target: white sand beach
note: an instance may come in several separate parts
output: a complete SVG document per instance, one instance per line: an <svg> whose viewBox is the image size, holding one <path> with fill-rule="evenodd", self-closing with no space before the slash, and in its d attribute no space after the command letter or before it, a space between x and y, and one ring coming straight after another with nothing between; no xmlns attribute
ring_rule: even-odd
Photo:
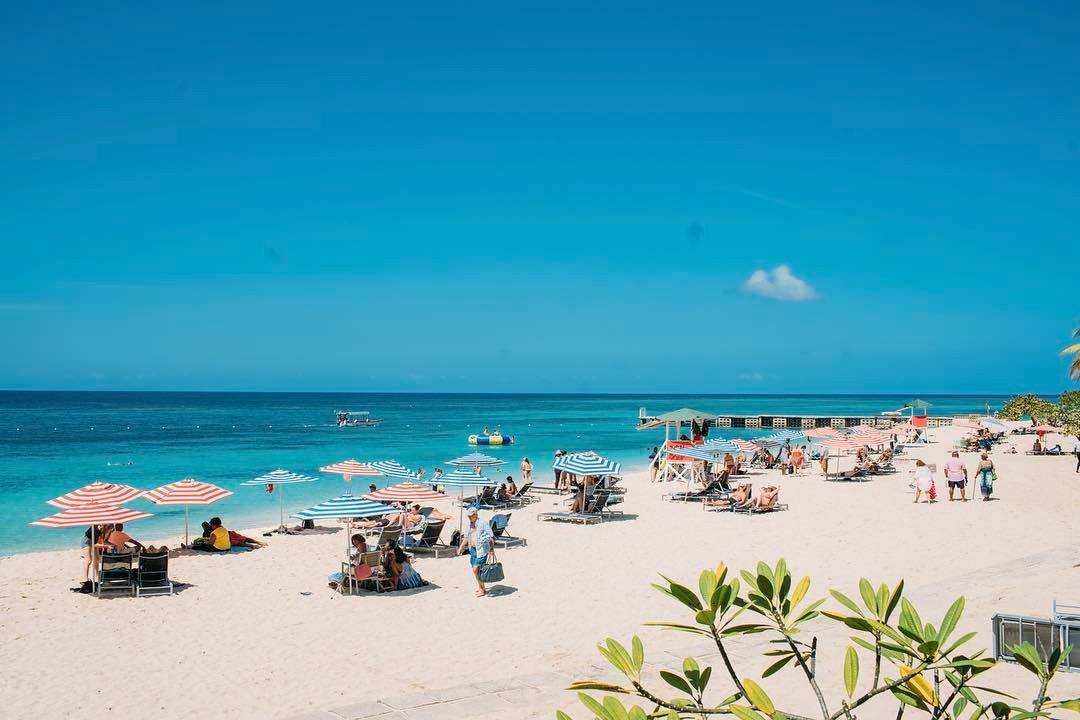
<svg viewBox="0 0 1080 720"><path fill-rule="evenodd" d="M1020 454L993 453L999 474L994 502L949 502L940 471L937 503L913 505L906 471L861 483L825 482L812 470L782 480L781 498L791 509L756 517L703 512L699 505L663 502L660 497L672 484L654 485L641 473L627 475L626 518L586 527L535 521L535 516L561 501L553 496L513 513L509 532L528 538L528 546L498 552L508 575L492 597L476 598L466 558L418 558L416 567L433 585L420 591L344 597L327 589L326 576L339 568L345 538L341 532L271 538L267 549L226 556L184 556L171 560L171 576L188 585L171 597L94 597L70 592L81 570L77 549L0 558L0 707L6 717L51 718L285 718L308 711L468 683L479 684L526 673L557 671L582 679L597 676L596 641L642 635L650 659L667 649L708 654L712 648L689 637L642 626L643 621L685 619L680 607L650 587L658 571L696 585L698 572L721 561L737 569L784 557L796 576L811 575L813 598L833 587L854 595L860 575L892 584L901 578L924 617L940 617L957 594L968 598L960 630L979 632L977 647L991 647L990 618L995 611L1047 616L1053 599L1080 604L1080 548L1075 539L1080 483L1073 457L1027 457L1030 437L1015 439ZM847 631L823 617L811 626L823 643L818 666L828 691L836 697ZM781 707L813 716L816 706L800 675L787 670L761 682ZM492 717L550 718L559 706L578 717L588 716L571 693L562 693L559 705L524 703ZM990 672L991 684L1029 698L1037 688L1019 667L1003 664ZM935 431L935 443L908 452L942 466L959 429ZM766 665L759 644L736 643L744 675L756 678ZM1055 697L1080 695L1080 674L1063 674L1054 685ZM865 708L859 718L895 716L892 700ZM729 688L722 673L716 672L716 697ZM976 455L962 455L973 475ZM137 522L127 529L139 538Z"/></svg>

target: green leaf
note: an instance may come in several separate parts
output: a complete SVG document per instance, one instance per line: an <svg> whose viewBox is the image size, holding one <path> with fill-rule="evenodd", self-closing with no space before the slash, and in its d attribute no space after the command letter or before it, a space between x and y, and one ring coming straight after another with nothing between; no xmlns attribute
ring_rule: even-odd
<svg viewBox="0 0 1080 720"><path fill-rule="evenodd" d="M662 586L654 585L654 586L671 595L688 607L698 611L703 609L698 596L688 588L671 580L665 576L661 575L669 584L669 588L665 590Z"/></svg>
<svg viewBox="0 0 1080 720"><path fill-rule="evenodd" d="M632 638L632 657L634 669L639 674L642 668L644 660L644 651L643 644L639 636L635 635Z"/></svg>
<svg viewBox="0 0 1080 720"><path fill-rule="evenodd" d="M945 650L941 654L946 657L951 655L956 649L965 644L975 637L978 633L972 632L964 635L957 639Z"/></svg>
<svg viewBox="0 0 1080 720"><path fill-rule="evenodd" d="M681 676L663 669L660 673L661 678L671 686L689 696L693 697L693 690L687 681Z"/></svg>
<svg viewBox="0 0 1080 720"><path fill-rule="evenodd" d="M771 665L762 673L762 678L768 677L774 674L780 670L793 660L795 656L790 651L787 655Z"/></svg>
<svg viewBox="0 0 1080 720"><path fill-rule="evenodd" d="M769 697L761 687L752 680L745 678L742 682L746 697L752 704L756 708L767 715L773 715L775 711L775 707Z"/></svg>
<svg viewBox="0 0 1080 720"><path fill-rule="evenodd" d="M844 624L855 630L863 632L873 632L873 626L865 619L861 617L849 616L843 620Z"/></svg>
<svg viewBox="0 0 1080 720"><path fill-rule="evenodd" d="M716 607L711 604L713 596L718 584L715 573L711 570L703 570L699 577L699 589L702 600L710 605L710 607Z"/></svg>
<svg viewBox="0 0 1080 720"><path fill-rule="evenodd" d="M579 681L571 684L567 689L574 691L593 690L603 692L634 695L636 691L632 689L623 687L610 683L591 681Z"/></svg>
<svg viewBox="0 0 1080 720"><path fill-rule="evenodd" d="M961 714L968 704L968 700L964 697L959 697L955 702L953 706L953 715L958 716Z"/></svg>
<svg viewBox="0 0 1080 720"><path fill-rule="evenodd" d="M876 596L876 613L879 619L883 619L882 614L887 606L890 597L888 588L886 584L882 583L879 587Z"/></svg>
<svg viewBox="0 0 1080 720"><path fill-rule="evenodd" d="M766 563L759 561L757 564L756 568L758 576L763 576L768 579L770 586L774 586L778 584L774 578L772 570Z"/></svg>
<svg viewBox="0 0 1080 720"><path fill-rule="evenodd" d="M649 720L646 712L640 707L635 705L628 711L628 720Z"/></svg>
<svg viewBox="0 0 1080 720"><path fill-rule="evenodd" d="M1020 643L1022 644L1012 646L1010 649L1017 661L1024 667L1041 678L1045 677L1045 671L1042 660L1034 646L1028 643Z"/></svg>
<svg viewBox="0 0 1080 720"><path fill-rule="evenodd" d="M1057 647L1052 652L1047 662L1047 671L1050 676L1054 675L1060 665L1063 656L1062 649L1063 648ZM1065 650L1065 656L1071 652L1071 646L1068 646Z"/></svg>
<svg viewBox="0 0 1080 720"><path fill-rule="evenodd" d="M760 714L748 707L740 705L730 705L729 709L733 715L740 720L764 720Z"/></svg>
<svg viewBox="0 0 1080 720"><path fill-rule="evenodd" d="M844 684L849 698L853 696L857 683L859 671L859 662L855 647L848 646L844 661L843 670Z"/></svg>
<svg viewBox="0 0 1080 720"><path fill-rule="evenodd" d="M1080 713L1080 699L1072 699L1070 700L1064 701L1057 703L1053 703L1054 707L1068 710Z"/></svg>
<svg viewBox="0 0 1080 720"><path fill-rule="evenodd" d="M759 574L756 579L757 586L763 597L769 601L768 605L771 607L771 602L775 593L775 589L772 580L767 576L763 574Z"/></svg>
<svg viewBox="0 0 1080 720"><path fill-rule="evenodd" d="M559 709L556 713L556 720L572 720L571 716L564 712Z"/></svg>
<svg viewBox="0 0 1080 720"><path fill-rule="evenodd" d="M706 668L701 672L698 684L698 690L703 693L709 684L712 672L712 666Z"/></svg>
<svg viewBox="0 0 1080 720"><path fill-rule="evenodd" d="M615 698L609 696L604 698L603 703L604 708L608 711L609 716L614 720L628 720L628 714L622 703Z"/></svg>
<svg viewBox="0 0 1080 720"><path fill-rule="evenodd" d="M602 703L584 693L578 693L579 701L597 717L606 720L613 720Z"/></svg>
<svg viewBox="0 0 1080 720"><path fill-rule="evenodd" d="M844 605L859 616L863 615L862 611L856 603L845 595L835 590L830 590L830 594L839 602Z"/></svg>
<svg viewBox="0 0 1080 720"><path fill-rule="evenodd" d="M942 621L941 627L938 631L937 636L938 645L942 646L955 629L963 612L965 605L965 600L963 596L959 596L954 602L947 611Z"/></svg>
<svg viewBox="0 0 1080 720"><path fill-rule="evenodd" d="M900 600L902 595L904 585L904 581L900 580L893 592L885 612L881 617L884 622L888 622L889 619L894 611Z"/></svg>
<svg viewBox="0 0 1080 720"><path fill-rule="evenodd" d="M669 622L654 622L643 623L647 626L659 627L677 631L711 637L711 632L702 628L684 624Z"/></svg>
<svg viewBox="0 0 1080 720"><path fill-rule="evenodd" d="M905 704L928 712L927 706L919 697L909 690L902 686L894 686L889 690L896 698Z"/></svg>
<svg viewBox="0 0 1080 720"><path fill-rule="evenodd" d="M795 609L805 596L809 589L811 584L809 576L804 576L796 585L791 597L791 607Z"/></svg>
<svg viewBox="0 0 1080 720"><path fill-rule="evenodd" d="M877 599L871 584L866 578L861 578L859 582L859 588L860 594L866 607L873 615L877 615Z"/></svg>

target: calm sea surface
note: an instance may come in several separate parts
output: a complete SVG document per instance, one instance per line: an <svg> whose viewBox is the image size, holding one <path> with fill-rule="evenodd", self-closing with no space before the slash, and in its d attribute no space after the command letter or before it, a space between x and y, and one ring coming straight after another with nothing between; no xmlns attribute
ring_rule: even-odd
<svg viewBox="0 0 1080 720"><path fill-rule="evenodd" d="M346 487L340 476L317 474L319 466L350 458L366 461L393 459L411 468L424 467L429 477L433 468L475 449L467 444L467 435L498 427L518 440L512 447L481 449L508 461L505 471L517 476L519 459L528 455L543 478L555 449L594 450L631 468L645 466L649 450L663 439L663 430L635 430L639 407L657 414L686 406L716 414L871 415L900 407L908 396L822 396L470 395L424 394L0 392L0 496L6 513L0 528L0 554L77 546L81 529L51 530L26 524L56 511L44 501L95 480L130 484L145 490L189 476L233 489L235 495L207 508L192 508L192 521L214 513L235 527L276 521L279 500L258 487L239 487L241 482L278 467L319 476L319 482L287 486L285 511L290 513L342 493ZM129 505L156 514L129 527L137 537L153 538L183 532L183 507L159 507L139 499ZM1004 396L925 396L937 416L1000 408ZM386 421L375 428L336 428L335 410L369 410ZM724 436L752 437L764 431L731 431Z"/></svg>

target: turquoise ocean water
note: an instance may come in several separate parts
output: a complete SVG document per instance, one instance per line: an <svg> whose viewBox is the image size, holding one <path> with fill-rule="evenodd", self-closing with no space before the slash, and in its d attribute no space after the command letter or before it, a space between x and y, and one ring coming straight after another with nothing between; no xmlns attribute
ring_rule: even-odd
<svg viewBox="0 0 1080 720"><path fill-rule="evenodd" d="M899 407L909 398L897 396L661 395L509 395L280 393L0 392L0 492L6 519L0 526L0 554L77 546L80 529L52 530L26 524L55 511L44 501L95 480L124 483L147 489L190 476L232 489L235 495L207 508L192 508L193 521L216 513L234 528L274 522L278 515L278 499L257 487L239 487L241 482L279 467L320 477L318 482L287 486L286 513L343 493L346 485L339 476L317 474L320 466L352 457L364 461L393 459L411 468L432 469L475 449L467 444L467 435L498 427L517 438L515 446L480 449L508 461L502 474L517 474L521 457L530 456L539 477L546 478L554 450L595 450L632 468L646 466L649 450L663 440L663 430L639 431L635 428L640 406L653 415L686 406L717 414L872 415ZM138 499L129 505L156 514L130 527L137 537L154 538L183 532L183 507L159 507ZM936 416L998 409L1005 396L926 396ZM335 410L369 410L386 421L375 428L336 428ZM754 437L764 431L731 431L720 435Z"/></svg>

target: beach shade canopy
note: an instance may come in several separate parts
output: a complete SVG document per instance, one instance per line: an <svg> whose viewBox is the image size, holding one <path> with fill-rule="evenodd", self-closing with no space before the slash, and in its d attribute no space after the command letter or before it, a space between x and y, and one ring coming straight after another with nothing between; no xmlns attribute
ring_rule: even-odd
<svg viewBox="0 0 1080 720"><path fill-rule="evenodd" d="M1056 432L1060 432L1061 428L1047 424L1041 424L1032 428L1035 432L1040 434L1045 433Z"/></svg>
<svg viewBox="0 0 1080 720"><path fill-rule="evenodd" d="M820 428L812 428L805 431L805 437L813 439L819 439L833 437L837 437L842 434L837 429L829 427L822 427Z"/></svg>
<svg viewBox="0 0 1080 720"><path fill-rule="evenodd" d="M710 420L716 417L715 413L709 413L689 408L680 408L680 409L656 416L655 420L666 423L690 423L695 421Z"/></svg>
<svg viewBox="0 0 1080 720"><path fill-rule="evenodd" d="M738 453L741 449L734 441L721 438L716 438L705 441L701 448L711 453Z"/></svg>
<svg viewBox="0 0 1080 720"><path fill-rule="evenodd" d="M59 513L32 522L29 524L53 528L59 528L105 524L125 523L149 517L153 514L108 504L91 503L66 509Z"/></svg>
<svg viewBox="0 0 1080 720"><path fill-rule="evenodd" d="M892 435L882 432L876 432L872 433L866 433L852 437L856 438L861 443L865 445L874 446L882 445L890 443L892 440Z"/></svg>
<svg viewBox="0 0 1080 720"><path fill-rule="evenodd" d="M858 435L870 433L878 433L882 431L874 426L864 424L860 424L847 428L848 433L855 435Z"/></svg>
<svg viewBox="0 0 1080 720"><path fill-rule="evenodd" d="M398 512L395 508L357 496L347 494L323 502L294 514L290 517L304 520L374 517Z"/></svg>
<svg viewBox="0 0 1080 720"><path fill-rule="evenodd" d="M483 487L496 486L499 481L484 476L466 468L458 468L453 471L438 478L437 483L445 487Z"/></svg>
<svg viewBox="0 0 1080 720"><path fill-rule="evenodd" d="M370 500L386 502L412 502L424 500L431 500L446 499L447 497L444 493L433 490L430 487L409 482L405 482L380 489L363 496Z"/></svg>
<svg viewBox="0 0 1080 720"><path fill-rule="evenodd" d="M145 498L157 504L166 505L208 505L233 494L232 492L218 486L188 478L161 486L145 493Z"/></svg>
<svg viewBox="0 0 1080 720"><path fill-rule="evenodd" d="M788 441L796 441L805 437L805 433L800 430L789 429L785 429L773 433L767 437L777 440L781 443Z"/></svg>
<svg viewBox="0 0 1080 720"><path fill-rule="evenodd" d="M245 486L254 486L265 485L269 491L273 492L275 486L282 486L290 484L314 482L317 478L281 469L277 469L251 480L240 483ZM278 532L285 532L284 513L284 495L283 488L278 490L279 502L280 524Z"/></svg>
<svg viewBox="0 0 1080 720"><path fill-rule="evenodd" d="M377 461L372 463L371 466L378 471L379 474L396 479L403 480L419 481L419 476L414 472L396 462L392 461Z"/></svg>
<svg viewBox="0 0 1080 720"><path fill-rule="evenodd" d="M754 449L773 447L777 447L783 444L783 441L774 438L770 436L753 439L752 443L757 447Z"/></svg>
<svg viewBox="0 0 1080 720"><path fill-rule="evenodd" d="M740 452L747 452L751 453L755 452L759 449L757 445L751 441L740 439L733 439L732 441L736 446Z"/></svg>
<svg viewBox="0 0 1080 720"><path fill-rule="evenodd" d="M145 493L144 497L155 504L166 505L184 505L185 511L185 537L184 544L187 545L189 540L188 526L189 510L189 505L207 505L232 495L232 492L218 486L188 478L161 486Z"/></svg>
<svg viewBox="0 0 1080 720"><path fill-rule="evenodd" d="M915 398L911 400L904 404L903 408L918 409L928 409L931 405L931 404L923 400Z"/></svg>
<svg viewBox="0 0 1080 720"><path fill-rule="evenodd" d="M845 450L857 449L865 446L869 443L859 436L839 436L841 437L828 438L822 441L819 445L828 449Z"/></svg>
<svg viewBox="0 0 1080 720"><path fill-rule="evenodd" d="M476 452L463 456L448 462L449 465L458 466L496 466L506 464L506 461L481 453Z"/></svg>
<svg viewBox="0 0 1080 720"><path fill-rule="evenodd" d="M357 476L379 476L383 474L371 464L360 462L354 459L351 459L331 464L320 468L320 472L338 474L349 478Z"/></svg>
<svg viewBox="0 0 1080 720"><path fill-rule="evenodd" d="M953 426L976 430L983 427L977 420L966 418L958 418L953 421Z"/></svg>
<svg viewBox="0 0 1080 720"><path fill-rule="evenodd" d="M93 503L104 505L119 505L143 495L144 491L127 485L107 483L96 481L71 492L48 501L48 504L65 509Z"/></svg>
<svg viewBox="0 0 1080 720"><path fill-rule="evenodd" d="M668 453L679 458L689 458L711 462L717 462L723 459L723 455L732 451L706 446L696 446L698 447L672 448Z"/></svg>
<svg viewBox="0 0 1080 720"><path fill-rule="evenodd" d="M282 485L316 481L315 477L304 475L281 469L278 469L253 479L240 483L245 486L278 485Z"/></svg>
<svg viewBox="0 0 1080 720"><path fill-rule="evenodd" d="M997 418L991 417L982 417L978 419L978 423L985 428L998 432L1006 432L1008 429L1008 425L1003 421Z"/></svg>
<svg viewBox="0 0 1080 720"><path fill-rule="evenodd" d="M621 474L621 464L604 458L592 451L586 451L561 456L554 461L553 468L559 471L565 471L578 476L608 476ZM685 448L679 448L677 452L681 453Z"/></svg>

